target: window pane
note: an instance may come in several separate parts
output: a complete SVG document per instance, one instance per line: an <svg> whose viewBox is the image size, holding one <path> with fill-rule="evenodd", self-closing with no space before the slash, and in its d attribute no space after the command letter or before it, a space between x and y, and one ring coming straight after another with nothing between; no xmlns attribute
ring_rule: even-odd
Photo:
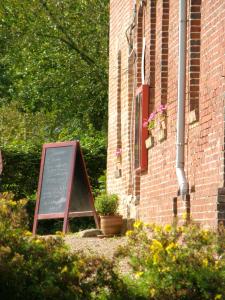
<svg viewBox="0 0 225 300"><path fill-rule="evenodd" d="M140 129L141 111L141 94L138 94L136 97L136 101L135 106L136 110L135 111L135 147L134 151L135 159L135 168L141 167L140 166Z"/></svg>

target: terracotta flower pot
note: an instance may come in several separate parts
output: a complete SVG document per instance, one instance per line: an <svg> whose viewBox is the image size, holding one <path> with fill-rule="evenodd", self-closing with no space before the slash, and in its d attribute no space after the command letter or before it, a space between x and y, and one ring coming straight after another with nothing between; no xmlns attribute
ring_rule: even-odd
<svg viewBox="0 0 225 300"><path fill-rule="evenodd" d="M122 226L123 221L122 220L122 216L117 215L114 215L110 216L100 216L100 226L102 231L104 235L108 236L120 234Z"/></svg>

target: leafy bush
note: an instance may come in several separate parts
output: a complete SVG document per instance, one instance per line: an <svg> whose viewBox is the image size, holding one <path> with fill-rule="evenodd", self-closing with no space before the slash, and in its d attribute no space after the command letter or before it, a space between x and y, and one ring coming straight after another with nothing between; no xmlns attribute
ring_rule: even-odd
<svg viewBox="0 0 225 300"><path fill-rule="evenodd" d="M146 225L138 221L134 224L134 230L127 232L128 242L126 246L122 247L117 256L128 257L131 268L129 275L117 275L115 262L99 257L87 257L82 252L72 253L66 247L61 236L50 238L33 237L27 229L27 214L25 209L26 199L14 201L11 194L3 194L0 199L0 299L15 300L40 300L51 300L55 299L64 300L113 300L179 300L216 300L225 299L225 229L221 227L219 233L202 229L195 225L177 227L169 226Z"/></svg>
<svg viewBox="0 0 225 300"><path fill-rule="evenodd" d="M25 151L18 149L3 149L3 171L0 189L0 192L6 191L10 191L14 193L14 194L17 199L22 198L35 193L37 189L39 172L40 164L41 148L38 150L30 149Z"/></svg>
<svg viewBox="0 0 225 300"><path fill-rule="evenodd" d="M61 237L44 239L39 237L32 237L30 232L26 230L26 212L24 208L25 200L14 201L9 194L4 194L0 200L0 299L15 300L28 300L32 299L37 300L60 299L64 300L81 299L102 299L123 299L120 293L126 289L122 282L114 271L114 264L105 259L96 257L87 257L81 253L77 253L73 254L69 252Z"/></svg>
<svg viewBox="0 0 225 300"><path fill-rule="evenodd" d="M149 225L145 225L141 222L137 221L134 225L134 231L127 231L128 241L128 245L120 249L118 255L128 256L132 270L132 274L124 278L125 281L129 286L134 299L141 299L168 300L166 299L194 300L215 299L213 300L225 299L225 235L223 230L218 234L215 232L202 229L195 225L185 226L180 227Z"/></svg>
<svg viewBox="0 0 225 300"><path fill-rule="evenodd" d="M115 215L118 208L119 203L119 199L117 195L113 194L110 194L104 193L97 196L95 202L95 207L97 211L100 215Z"/></svg>
<svg viewBox="0 0 225 300"><path fill-rule="evenodd" d="M2 149L3 159L3 164L4 164L2 177L1 179L0 192L7 191L13 192L16 198L27 197L34 194L37 189L40 166L41 153L42 145L34 147L21 148L18 144L18 146L4 148ZM106 150L105 139L100 136L94 137L84 137L81 145L85 160L89 177L93 189L98 189L99 186L98 179L104 172L106 164ZM74 135L64 137L60 140L74 140L82 138L74 133Z"/></svg>
<svg viewBox="0 0 225 300"><path fill-rule="evenodd" d="M106 169L103 174L98 178L98 189L97 187L94 191L94 195L96 196L100 194L106 193L106 179L107 181L106 174Z"/></svg>

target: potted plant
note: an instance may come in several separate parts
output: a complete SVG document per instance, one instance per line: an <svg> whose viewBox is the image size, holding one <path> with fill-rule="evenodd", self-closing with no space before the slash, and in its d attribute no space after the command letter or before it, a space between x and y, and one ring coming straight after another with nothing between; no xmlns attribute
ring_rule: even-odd
<svg viewBox="0 0 225 300"><path fill-rule="evenodd" d="M148 128L149 133L149 137L148 137L145 142L147 150L148 149L152 148L154 145L154 138L153 134L155 135L156 133L158 141L161 142L166 139L166 116L167 118L166 110L166 106L164 105L160 105L158 109L150 114L149 118L143 123L143 127Z"/></svg>
<svg viewBox="0 0 225 300"><path fill-rule="evenodd" d="M97 211L100 216L100 227L102 231L105 236L111 236L119 234L121 232L122 222L122 216L117 214L117 210L119 205L119 199L117 195L113 194L108 194L105 192L96 197L95 204L96 211Z"/></svg>

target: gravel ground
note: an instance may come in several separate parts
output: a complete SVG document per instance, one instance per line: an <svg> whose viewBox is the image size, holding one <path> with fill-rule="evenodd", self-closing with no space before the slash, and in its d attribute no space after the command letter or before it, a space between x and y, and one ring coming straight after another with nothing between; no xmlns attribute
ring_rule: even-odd
<svg viewBox="0 0 225 300"><path fill-rule="evenodd" d="M92 254L96 254L102 256L104 256L109 259L112 259L115 252L120 245L125 245L126 243L126 237L101 238L95 237L88 237L82 238L77 236L73 234L66 235L64 239L66 243L70 247L71 251L77 251L82 250L86 253L91 255Z"/></svg>
<svg viewBox="0 0 225 300"><path fill-rule="evenodd" d="M83 250L86 254L91 255L99 255L111 260L118 247L126 244L127 238L123 236L123 237L104 238L92 237L79 237L75 234L71 234L66 236L65 235L64 239L66 243L70 247L71 251L76 251ZM128 263L128 258L124 258L117 261L117 270L122 274L128 274L131 272L131 268Z"/></svg>

